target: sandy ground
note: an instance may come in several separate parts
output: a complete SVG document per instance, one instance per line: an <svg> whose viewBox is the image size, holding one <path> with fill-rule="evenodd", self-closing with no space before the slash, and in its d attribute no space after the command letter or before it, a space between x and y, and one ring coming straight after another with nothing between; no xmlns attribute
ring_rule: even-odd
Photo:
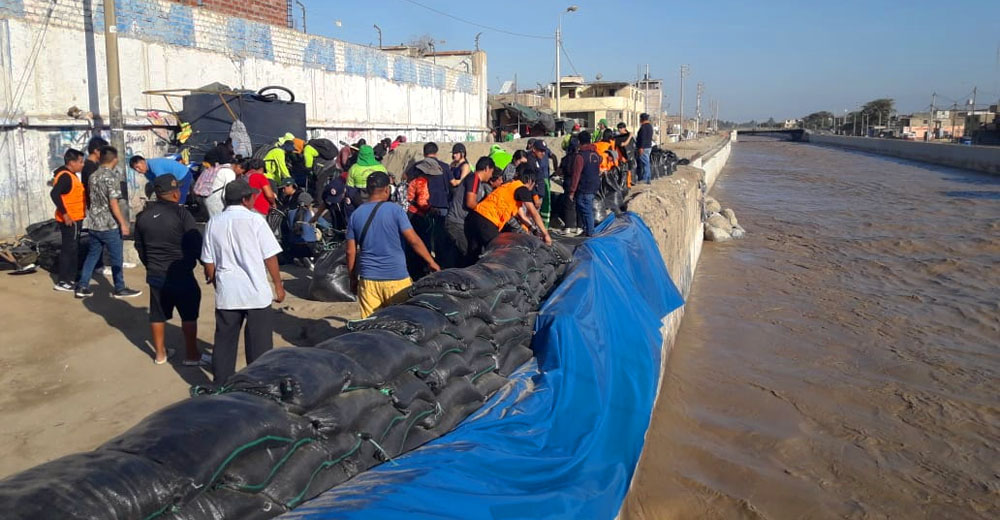
<svg viewBox="0 0 1000 520"><path fill-rule="evenodd" d="M0 448L0 477L71 453L92 449L129 428L149 414L188 395L189 386L211 381L201 369L180 366L181 354L170 365L153 365L148 326L148 292L135 299L117 300L110 297L110 280L97 275L94 297L79 301L69 293L52 291L52 280L46 271L24 276L0 275L0 328L3 332L0 341L0 434L6 441ZM274 346L315 345L348 320L359 317L356 303L324 303L305 300L309 272L294 266L282 266L288 298L277 309ZM212 344L214 331L214 293L211 286L203 286L198 348ZM178 318L167 324L167 345L183 353L183 345ZM146 289L142 267L125 270L129 287ZM237 366L245 365L241 352Z"/></svg>

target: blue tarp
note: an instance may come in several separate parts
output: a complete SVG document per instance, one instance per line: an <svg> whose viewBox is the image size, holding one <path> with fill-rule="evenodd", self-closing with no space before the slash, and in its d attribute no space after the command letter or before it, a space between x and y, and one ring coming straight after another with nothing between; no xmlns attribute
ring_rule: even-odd
<svg viewBox="0 0 1000 520"><path fill-rule="evenodd" d="M511 383L454 431L402 457L368 471L288 513L287 518L344 518L348 519L415 518L613 518L620 509L641 452L659 382L661 358L661 319L684 303L665 268L651 233L638 216L628 214L602 223L599 236L578 247L566 278L541 308L532 346L537 357L519 370Z"/></svg>

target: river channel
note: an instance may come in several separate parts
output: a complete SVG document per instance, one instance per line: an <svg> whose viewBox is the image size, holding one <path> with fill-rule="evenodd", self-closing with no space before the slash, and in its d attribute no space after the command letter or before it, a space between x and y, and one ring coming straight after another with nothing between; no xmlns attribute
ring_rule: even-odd
<svg viewBox="0 0 1000 520"><path fill-rule="evenodd" d="M800 143L754 138L738 144L711 195L733 209L749 235L743 240L720 244L706 242L681 328L670 358L639 471L622 515L626 518L767 518L946 519L1000 518L1000 188L999 177Z"/></svg>

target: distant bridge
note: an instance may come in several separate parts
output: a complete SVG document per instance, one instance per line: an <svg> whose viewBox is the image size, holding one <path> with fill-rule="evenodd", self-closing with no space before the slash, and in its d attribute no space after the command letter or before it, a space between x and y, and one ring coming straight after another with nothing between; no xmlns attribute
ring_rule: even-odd
<svg viewBox="0 0 1000 520"><path fill-rule="evenodd" d="M737 131L738 135L777 135L786 136L789 140L796 141L805 141L806 132L804 129L796 128L791 129L779 128L738 128Z"/></svg>

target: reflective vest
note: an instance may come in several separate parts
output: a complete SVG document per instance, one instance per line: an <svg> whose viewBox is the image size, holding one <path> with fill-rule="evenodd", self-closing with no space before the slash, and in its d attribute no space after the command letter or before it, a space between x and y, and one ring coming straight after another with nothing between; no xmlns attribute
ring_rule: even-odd
<svg viewBox="0 0 1000 520"><path fill-rule="evenodd" d="M78 222L83 220L85 216L85 210L86 204L84 187L82 181L73 173L65 169L61 169L54 175L53 184L57 183L61 175L69 175L72 182L72 186L70 192L61 196L62 202L68 216L74 221ZM63 214L57 209L55 212L55 219L61 223L65 222Z"/></svg>
<svg viewBox="0 0 1000 520"><path fill-rule="evenodd" d="M522 205L521 201L516 201L514 197L514 192L519 188L524 186L523 182L515 180L502 185L484 198L477 206L474 211L490 221L500 229L518 212Z"/></svg>
<svg viewBox="0 0 1000 520"><path fill-rule="evenodd" d="M593 144L601 159L600 171L605 172L610 171L615 165L615 163L608 151L615 149L613 143L609 142L600 141Z"/></svg>
<svg viewBox="0 0 1000 520"><path fill-rule="evenodd" d="M265 176L276 183L280 184L283 179L291 176L286 162L286 155L284 149L277 147L271 150L264 156L263 161L265 164Z"/></svg>

